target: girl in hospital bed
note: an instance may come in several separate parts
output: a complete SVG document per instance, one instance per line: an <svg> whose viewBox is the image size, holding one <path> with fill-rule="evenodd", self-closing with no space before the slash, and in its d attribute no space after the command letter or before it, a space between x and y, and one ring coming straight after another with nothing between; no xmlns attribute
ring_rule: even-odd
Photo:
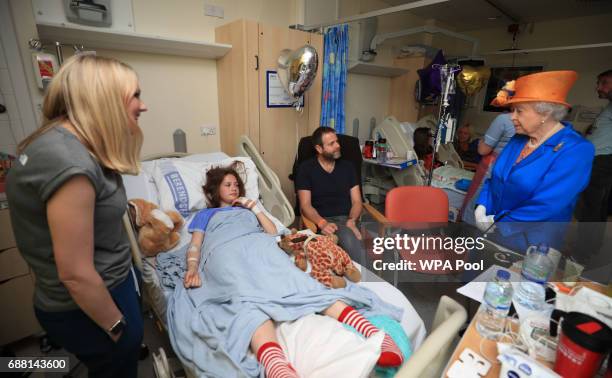
<svg viewBox="0 0 612 378"><path fill-rule="evenodd" d="M365 312L393 307L383 302L373 293L354 284L344 289L330 290L294 266L283 251L277 247L274 235L278 231L257 201L245 198L244 182L233 168L213 168L207 172L205 185L203 189L210 207L199 212L188 226L192 236L186 255L188 269L184 279L184 287L194 289L185 292L191 294L191 300L198 305L200 320L206 322L196 333L205 332L207 348L222 350L250 376L259 375L258 365L250 364L246 353L249 347L265 370L267 377L293 377L298 375L287 359L277 340L273 321L291 321L311 313L321 312L353 327L367 338L380 331L350 304L361 309ZM401 352L390 336L385 335L378 362L379 366L399 366L404 361ZM219 361L219 355L209 351L204 355L213 356Z"/></svg>

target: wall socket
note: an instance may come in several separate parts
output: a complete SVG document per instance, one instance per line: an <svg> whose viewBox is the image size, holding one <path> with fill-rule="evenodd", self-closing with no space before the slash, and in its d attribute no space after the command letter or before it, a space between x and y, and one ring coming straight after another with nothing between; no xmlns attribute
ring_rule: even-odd
<svg viewBox="0 0 612 378"><path fill-rule="evenodd" d="M208 16L220 18L224 19L224 9L222 6L218 6L213 4L204 4L204 10L205 16Z"/></svg>
<svg viewBox="0 0 612 378"><path fill-rule="evenodd" d="M205 126L201 126L203 127L200 127L201 136L206 136L215 135L216 133L216 127Z"/></svg>

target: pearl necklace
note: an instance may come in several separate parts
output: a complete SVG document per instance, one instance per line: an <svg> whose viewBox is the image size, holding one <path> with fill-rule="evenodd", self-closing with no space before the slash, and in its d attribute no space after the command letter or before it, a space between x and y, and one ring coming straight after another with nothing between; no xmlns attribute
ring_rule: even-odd
<svg viewBox="0 0 612 378"><path fill-rule="evenodd" d="M556 132L560 130L559 126L563 126L559 123L558 123L542 138L541 138L539 142L535 143L532 142L530 137L527 143L527 144L530 148L535 149L539 147L542 144L551 136Z"/></svg>
<svg viewBox="0 0 612 378"><path fill-rule="evenodd" d="M517 164L527 157L532 151L536 149L548 139L552 135L563 127L563 124L558 123L537 143L532 143L530 138L527 143L525 147L529 147L530 149L524 148L519 155L515 164Z"/></svg>

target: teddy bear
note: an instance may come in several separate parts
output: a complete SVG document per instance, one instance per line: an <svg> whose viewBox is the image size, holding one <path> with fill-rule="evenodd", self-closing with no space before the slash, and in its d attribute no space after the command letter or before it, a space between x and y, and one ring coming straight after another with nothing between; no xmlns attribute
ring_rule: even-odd
<svg viewBox="0 0 612 378"><path fill-rule="evenodd" d="M182 216L176 211L162 211L154 204L142 199L132 199L128 201L131 219L134 220L138 233L138 243L143 254L148 257L155 256L161 252L168 251L178 244L180 237L179 231L182 227L184 223Z"/></svg>
<svg viewBox="0 0 612 378"><path fill-rule="evenodd" d="M341 247L337 245L337 236L314 235L310 236L299 233L293 228L290 234L284 235L278 245L286 252L295 257L295 265L303 271L307 270L308 261L311 266L310 275L324 285L331 288L344 288L346 285L345 277L353 282L358 282L361 278L361 273L355 266L347 253Z"/></svg>

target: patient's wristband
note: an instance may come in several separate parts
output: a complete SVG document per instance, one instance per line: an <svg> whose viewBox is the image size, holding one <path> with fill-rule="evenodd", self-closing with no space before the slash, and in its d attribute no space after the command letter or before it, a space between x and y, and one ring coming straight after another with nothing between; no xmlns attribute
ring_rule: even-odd
<svg viewBox="0 0 612 378"><path fill-rule="evenodd" d="M317 223L317 227L320 229L323 229L328 223L326 219L323 219Z"/></svg>
<svg viewBox="0 0 612 378"><path fill-rule="evenodd" d="M263 211L263 208L259 201L255 201L255 205L251 208L251 211L256 215L257 215Z"/></svg>

